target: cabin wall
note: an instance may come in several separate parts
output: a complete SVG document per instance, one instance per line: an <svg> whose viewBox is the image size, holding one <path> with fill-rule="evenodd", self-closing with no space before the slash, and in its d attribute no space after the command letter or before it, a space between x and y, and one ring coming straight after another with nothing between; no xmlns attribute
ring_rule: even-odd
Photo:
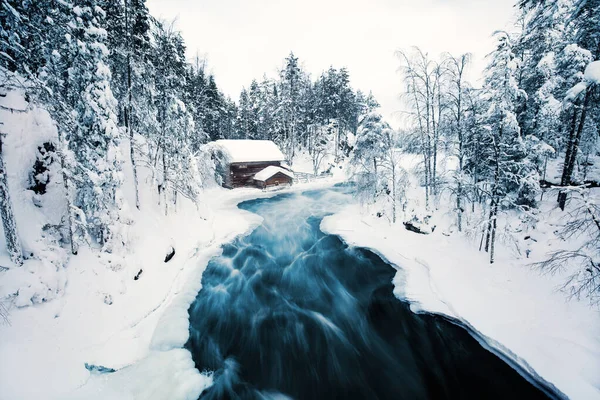
<svg viewBox="0 0 600 400"><path fill-rule="evenodd" d="M224 187L233 188L249 186L256 186L253 177L265 168L269 166L280 166L281 162L254 162L250 163L231 163L229 166L229 173L224 181Z"/></svg>
<svg viewBox="0 0 600 400"><path fill-rule="evenodd" d="M260 188L264 188L274 186L291 185L293 181L293 179L288 176L281 173L278 173L275 175L263 182L261 181L255 181L256 186Z"/></svg>

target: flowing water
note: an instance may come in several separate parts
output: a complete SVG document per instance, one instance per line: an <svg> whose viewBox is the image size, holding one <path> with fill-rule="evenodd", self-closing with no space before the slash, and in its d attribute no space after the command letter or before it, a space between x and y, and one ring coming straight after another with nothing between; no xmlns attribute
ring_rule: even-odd
<svg viewBox="0 0 600 400"><path fill-rule="evenodd" d="M214 371L214 385L201 394L201 399L253 399L270 398L325 399L528 399L548 398L544 392L524 378L499 358L484 348L462 328L443 317L410 312L408 303L394 298L392 280L397 271L369 250L346 246L338 237L322 233L319 228L322 218L353 199L350 190L342 187L296 194L286 194L242 203L239 207L263 216L265 222L249 235L224 246L222 255L211 260L202 278L203 287L190 309L190 338L186 346L191 351L197 368L201 371Z"/></svg>

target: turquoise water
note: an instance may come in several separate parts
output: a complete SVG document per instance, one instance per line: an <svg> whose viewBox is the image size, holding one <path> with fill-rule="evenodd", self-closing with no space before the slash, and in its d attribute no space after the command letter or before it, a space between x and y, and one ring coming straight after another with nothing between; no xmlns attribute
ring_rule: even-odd
<svg viewBox="0 0 600 400"><path fill-rule="evenodd" d="M264 223L250 234L224 246L222 255L211 260L203 276L203 288L190 308L190 338L187 344L199 371L214 371L214 384L201 395L201 399L254 399L269 398L326 399L546 399L543 385L531 383L499 358L481 346L466 330L444 317L411 313L408 303L394 298L392 279L397 271L369 250L346 246L338 237L322 233L319 229L321 219L353 199L350 188L340 187L297 194L287 194L242 203L239 207L262 216Z"/></svg>

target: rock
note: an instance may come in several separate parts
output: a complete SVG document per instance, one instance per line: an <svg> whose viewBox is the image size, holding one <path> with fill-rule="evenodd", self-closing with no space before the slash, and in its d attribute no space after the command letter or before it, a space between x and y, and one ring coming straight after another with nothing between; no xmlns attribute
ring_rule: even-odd
<svg viewBox="0 0 600 400"><path fill-rule="evenodd" d="M112 305L113 304L113 300L111 295L109 294L105 294L104 299L104 303L108 305Z"/></svg>
<svg viewBox="0 0 600 400"><path fill-rule="evenodd" d="M419 226L415 225L413 222L409 221L403 223L406 229L413 232L420 234L428 234L431 232L422 231Z"/></svg>
<svg viewBox="0 0 600 400"><path fill-rule="evenodd" d="M168 251L164 261L166 263L170 261L174 256L175 255L175 251L174 247L170 246L169 251Z"/></svg>
<svg viewBox="0 0 600 400"><path fill-rule="evenodd" d="M436 226L430 226L429 224L430 216L426 216L422 219L416 216L412 216L411 220L403 222L404 225L407 230L420 234L429 234L435 231Z"/></svg>

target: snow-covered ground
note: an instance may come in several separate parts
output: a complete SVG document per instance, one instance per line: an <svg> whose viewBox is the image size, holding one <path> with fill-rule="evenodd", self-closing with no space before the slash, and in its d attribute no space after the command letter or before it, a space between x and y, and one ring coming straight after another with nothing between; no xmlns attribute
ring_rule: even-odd
<svg viewBox="0 0 600 400"><path fill-rule="evenodd" d="M218 254L222 245L251 230L262 221L260 217L238 209L236 204L246 199L276 195L283 191L265 192L254 189L228 190L213 187L203 195L204 215L198 215L198 211L190 204L169 218L146 211L140 212L133 229L136 235L135 246L122 271L112 271L99 263L95 254L88 250L73 258L66 269L67 284L64 295L57 300L24 308L10 308L10 325L0 326L0 384L2 399L66 398L131 399L196 399L202 390L211 383L210 375L202 375L195 369L190 353L182 348L187 339L189 326L187 308L201 288L201 275L210 258ZM89 373L84 363L116 369L116 373L106 374ZM333 184L331 180L296 186L284 191L304 190ZM173 244L177 253L169 263L164 262L166 249ZM111 295L112 305L103 302L106 295ZM143 272L138 280L132 279L141 268Z"/></svg>
<svg viewBox="0 0 600 400"><path fill-rule="evenodd" d="M9 311L8 322L0 321L0 399L165 399L195 399L212 381L211 375L198 373L188 351L182 348L188 337L188 307L201 287L201 276L210 258L220 253L221 245L259 225L261 218L235 207L240 201L282 193L249 189L231 191L212 186L204 189L198 205L182 198L166 217L147 169L140 168L141 210L130 209L129 244L128 253L110 258L84 247L72 258L46 234L48 225L58 225L65 209L60 178L54 165L49 172L51 178L46 195L37 196L27 189L36 148L57 135L46 112L34 108L25 113L0 112L7 134L4 142L9 184L25 253L33 254L21 268L0 268L0 301ZM539 276L527 263L540 259L552 245L552 223L562 216L551 206L542 209L548 223L538 226L539 240L531 246L532 259L519 258L501 247L496 265L489 266L486 253L477 253L477 245L444 226L443 217L436 222L440 226L429 236L408 233L400 223L391 227L387 218L377 218L355 204L324 220L322 230L342 236L348 243L373 249L405 272L397 277L397 296L409 298L415 311L437 312L457 318L481 334L489 345L574 399L600 398L600 313L583 302L565 300L564 294L555 290L562 277ZM334 178L283 190L294 191L325 186L344 178L345 168L327 159L320 169L332 171ZM312 172L311 159L304 153L293 166L296 171ZM423 208L422 199L414 192L408 194L415 209ZM85 364L117 370L103 374L87 370ZM127 184L125 194L128 204L134 204L133 187ZM132 182L131 165L124 164L125 182ZM18 96L9 100L14 108L27 106ZM163 260L172 245L177 253L168 263ZM0 267L11 263L2 249ZM407 170L415 160L407 160Z"/></svg>
<svg viewBox="0 0 600 400"><path fill-rule="evenodd" d="M341 236L348 244L371 249L402 270L395 278L396 296L410 300L413 311L440 313L457 319L477 333L495 351L541 379L545 380L572 399L600 399L600 311L583 300L566 300L565 294L557 290L565 277L541 275L530 266L532 262L542 260L548 251L562 245L553 233L564 215L556 207L553 199L541 205L542 221L537 225L534 236L537 241L520 242L523 248L529 250L530 259L523 250L520 255L505 246L498 246L497 261L490 266L488 253L478 251L479 237L470 239L454 231L454 215L445 213L442 203L432 219L437 228L429 235L416 234L405 229L401 222L391 225L388 218L378 218L373 210L357 205L349 205L340 212L324 219L321 228L324 232ZM424 213L421 189L413 187L409 192L409 209L405 218ZM405 160L405 168L415 164L415 160Z"/></svg>
<svg viewBox="0 0 600 400"><path fill-rule="evenodd" d="M127 211L132 223L128 227L129 246L126 252L109 257L83 246L78 255L70 257L46 232L47 225L58 225L66 209L61 179L56 162L50 166L47 193L40 196L27 189L37 147L48 141L56 140L56 131L47 113L35 107L22 113L0 112L6 134L4 145L9 184L20 235L26 254L30 254L23 267L12 267L0 234L0 304L8 310L8 320L0 320L0 398L4 400L85 398L112 399L196 399L202 390L211 383L211 376L198 373L188 351L182 348L187 339L189 323L187 309L201 287L201 275L210 258L220 253L221 245L250 230L260 222L260 217L238 209L236 205L242 200L281 193L251 189L230 191L208 184L197 205L182 197L165 217L148 168L139 168L141 210L130 207ZM135 204L131 166L127 161L124 166L125 196L128 204ZM12 92L2 102L16 109L25 109L27 104L18 93ZM332 184L333 180L295 186L286 190L300 190ZM86 363L93 369L100 366L118 371L102 375L86 369ZM172 246L176 255L167 263L164 258ZM121 150L124 155L129 153L126 142Z"/></svg>

